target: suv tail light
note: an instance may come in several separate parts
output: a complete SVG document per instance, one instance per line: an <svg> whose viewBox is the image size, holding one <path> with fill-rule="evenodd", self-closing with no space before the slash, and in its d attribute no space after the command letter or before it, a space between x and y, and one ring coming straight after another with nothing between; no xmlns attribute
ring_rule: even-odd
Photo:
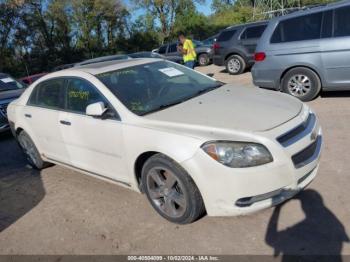
<svg viewBox="0 0 350 262"><path fill-rule="evenodd" d="M213 45L213 49L215 50L220 48L220 47L219 43L215 42Z"/></svg>
<svg viewBox="0 0 350 262"><path fill-rule="evenodd" d="M263 61L265 60L266 56L267 55L263 52L259 52L254 54L254 58L256 62Z"/></svg>

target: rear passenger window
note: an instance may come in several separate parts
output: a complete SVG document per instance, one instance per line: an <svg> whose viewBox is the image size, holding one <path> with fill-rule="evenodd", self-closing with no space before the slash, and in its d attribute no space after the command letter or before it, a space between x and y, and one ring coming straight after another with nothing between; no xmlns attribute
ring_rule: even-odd
<svg viewBox="0 0 350 262"><path fill-rule="evenodd" d="M350 7L344 7L335 10L334 19L334 35L335 37L350 36Z"/></svg>
<svg viewBox="0 0 350 262"><path fill-rule="evenodd" d="M158 51L159 54L165 54L166 52L166 50L167 46L165 45L163 46L161 46Z"/></svg>
<svg viewBox="0 0 350 262"><path fill-rule="evenodd" d="M219 36L218 37L217 41L219 42L223 41L227 41L231 39L234 34L235 34L236 30L229 30L221 32Z"/></svg>
<svg viewBox="0 0 350 262"><path fill-rule="evenodd" d="M271 43L280 43L298 41L306 40L319 39L321 35L322 12L318 13L297 17L285 20L280 22L277 27L273 34L271 39Z"/></svg>
<svg viewBox="0 0 350 262"><path fill-rule="evenodd" d="M169 46L168 54L169 53L177 52L177 44L173 44Z"/></svg>
<svg viewBox="0 0 350 262"><path fill-rule="evenodd" d="M43 107L53 109L63 109L63 96L64 80L62 79L52 79L39 84L33 91L29 100L29 105Z"/></svg>
<svg viewBox="0 0 350 262"><path fill-rule="evenodd" d="M321 38L327 38L332 37L333 23L333 10L324 12L323 16L323 20L322 29Z"/></svg>
<svg viewBox="0 0 350 262"><path fill-rule="evenodd" d="M251 27L246 29L241 36L241 39L251 39L260 38L266 28L266 25L261 25L259 26Z"/></svg>
<svg viewBox="0 0 350 262"><path fill-rule="evenodd" d="M78 79L69 79L67 84L66 99L66 103L67 103L66 107L68 111L84 114L86 113L86 109L88 105L98 102L104 102L107 107L107 102L92 84L84 80L76 78Z"/></svg>

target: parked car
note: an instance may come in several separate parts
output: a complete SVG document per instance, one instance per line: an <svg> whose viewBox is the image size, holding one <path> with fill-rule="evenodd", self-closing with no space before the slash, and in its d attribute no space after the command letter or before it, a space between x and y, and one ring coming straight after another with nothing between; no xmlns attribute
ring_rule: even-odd
<svg viewBox="0 0 350 262"><path fill-rule="evenodd" d="M19 80L23 82L27 85L30 85L31 84L43 76L47 74L48 73L39 73L41 74L37 74L21 78Z"/></svg>
<svg viewBox="0 0 350 262"><path fill-rule="evenodd" d="M127 59L132 59L127 55L112 55L108 56L104 56L91 59L83 61L74 65L74 67L77 67L90 64L103 62L112 61L122 60Z"/></svg>
<svg viewBox="0 0 350 262"><path fill-rule="evenodd" d="M205 66L211 64L213 52L211 46L203 45L200 41L192 40L195 46L195 50L197 55L197 61L200 66ZM174 43L169 43L163 45L157 49L153 50L162 55L166 57L177 57L178 60L183 59L181 54L177 51L177 47L178 43L176 42L172 42Z"/></svg>
<svg viewBox="0 0 350 262"><path fill-rule="evenodd" d="M50 74L38 80L17 100L10 104L8 114L14 135L26 154L30 164L40 170L50 163L59 164L105 180L112 181L139 192L144 192L153 207L161 216L175 223L189 223L199 218L206 211L211 216L223 216L244 214L272 206L289 199L312 181L316 176L322 144L322 134L316 115L301 101L285 94L254 88L244 88L221 83L212 78L172 62L158 59L121 60L114 64L109 62L93 64Z"/></svg>
<svg viewBox="0 0 350 262"><path fill-rule="evenodd" d="M259 22L257 23L244 24L230 27L220 32L218 37L216 41L213 46L214 52L213 59L213 63L216 65L221 66L225 65L227 72L233 75L237 75L243 73L246 69L251 67L254 63L254 54L257 43L262 34L267 26L267 22Z"/></svg>
<svg viewBox="0 0 350 262"><path fill-rule="evenodd" d="M329 91L334 90L345 90L350 88L350 2L346 1L294 13L289 15L271 20L257 47L255 58L257 62L252 71L254 82L256 86L278 90L294 96L304 101L309 101L316 97L319 93L321 89Z"/></svg>
<svg viewBox="0 0 350 262"><path fill-rule="evenodd" d="M22 93L24 91L25 85L11 77L10 75L4 73L0 73L0 133L2 133L9 130L9 124L7 118L7 110L8 104L19 97Z"/></svg>
<svg viewBox="0 0 350 262"><path fill-rule="evenodd" d="M136 53L128 54L129 57L134 58L156 58L168 60L179 64L183 64L183 60L182 57L176 56L164 56L155 52L138 52Z"/></svg>

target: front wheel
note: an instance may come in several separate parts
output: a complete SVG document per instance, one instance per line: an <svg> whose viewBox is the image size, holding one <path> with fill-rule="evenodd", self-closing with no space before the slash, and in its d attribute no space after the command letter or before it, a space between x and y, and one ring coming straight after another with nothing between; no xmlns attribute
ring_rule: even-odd
<svg viewBox="0 0 350 262"><path fill-rule="evenodd" d="M317 74L313 71L311 69L299 67L300 68L295 68L288 71L282 79L282 83L281 90L286 93L298 98L303 101L310 101L316 97L319 93L321 89L321 82Z"/></svg>
<svg viewBox="0 0 350 262"><path fill-rule="evenodd" d="M210 59L208 55L209 54L200 54L198 57L198 64L201 66L205 66L209 65L210 61Z"/></svg>
<svg viewBox="0 0 350 262"><path fill-rule="evenodd" d="M204 204L200 193L194 182L184 169L175 162L162 154L156 154L147 160L142 170L142 181L143 187L148 199L153 207L161 216L174 223L183 224L191 223L201 217L205 211Z"/></svg>
<svg viewBox="0 0 350 262"><path fill-rule="evenodd" d="M244 60L241 56L237 55L231 55L226 61L226 69L229 74L234 75L242 74L246 68L246 64Z"/></svg>

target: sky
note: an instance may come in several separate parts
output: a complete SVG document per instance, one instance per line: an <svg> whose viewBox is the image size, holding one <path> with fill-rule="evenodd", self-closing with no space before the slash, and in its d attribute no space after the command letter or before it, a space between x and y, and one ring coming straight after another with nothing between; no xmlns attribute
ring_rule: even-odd
<svg viewBox="0 0 350 262"><path fill-rule="evenodd" d="M202 13L206 15L212 14L211 13L211 4L212 0L205 0L205 4L198 4L196 3L197 10ZM142 10L137 10L132 13L133 19L135 19L140 15L144 14L144 11ZM128 7L132 7L132 5L130 2L130 0L123 0L123 3Z"/></svg>

